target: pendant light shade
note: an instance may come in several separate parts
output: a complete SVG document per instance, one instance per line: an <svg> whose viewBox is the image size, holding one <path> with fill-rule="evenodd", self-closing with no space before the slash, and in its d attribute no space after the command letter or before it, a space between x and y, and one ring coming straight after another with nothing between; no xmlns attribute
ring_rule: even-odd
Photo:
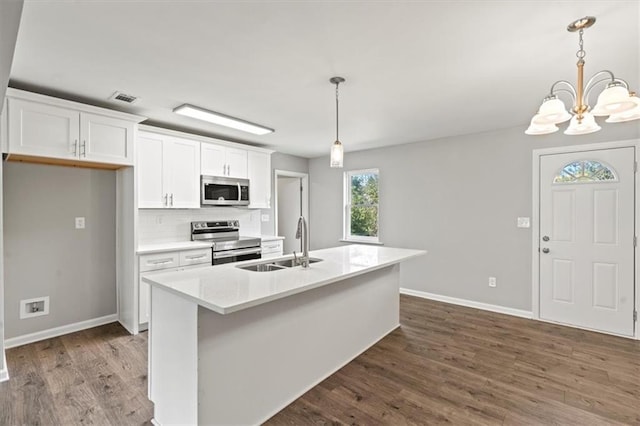
<svg viewBox="0 0 640 426"><path fill-rule="evenodd" d="M538 125L558 124L570 120L572 116L567 110L563 102L556 97L546 99L543 102L538 113L533 118L532 123Z"/></svg>
<svg viewBox="0 0 640 426"><path fill-rule="evenodd" d="M344 155L343 146L339 139L339 104L338 100L339 90L339 84L345 82L344 78L335 76L337 77L332 77L329 81L336 86L336 93L335 97L336 101L336 139L331 148L330 163L330 168L343 168L343 157Z"/></svg>
<svg viewBox="0 0 640 426"><path fill-rule="evenodd" d="M525 132L525 134L530 135L540 135L554 133L560 129L553 123L547 124L536 124L536 118L539 115L536 115L531 121L530 125Z"/></svg>
<svg viewBox="0 0 640 426"><path fill-rule="evenodd" d="M635 104L632 100L628 90L621 85L615 85L609 87L602 91L598 98L597 103L591 113L596 116L606 116L627 111L634 108Z"/></svg>
<svg viewBox="0 0 640 426"><path fill-rule="evenodd" d="M343 146L340 141L336 140L331 148L331 154L330 167L335 168L343 168Z"/></svg>
<svg viewBox="0 0 640 426"><path fill-rule="evenodd" d="M627 111L610 115L604 122L611 123L616 123L629 121L633 120L640 119L640 100L637 96L633 96L629 98L634 102L636 106L634 108Z"/></svg>
<svg viewBox="0 0 640 426"><path fill-rule="evenodd" d="M592 113L584 113L581 120L577 115L571 119L569 127L565 130L564 134L569 135L582 135L592 133L598 131L602 128L596 123L595 118Z"/></svg>

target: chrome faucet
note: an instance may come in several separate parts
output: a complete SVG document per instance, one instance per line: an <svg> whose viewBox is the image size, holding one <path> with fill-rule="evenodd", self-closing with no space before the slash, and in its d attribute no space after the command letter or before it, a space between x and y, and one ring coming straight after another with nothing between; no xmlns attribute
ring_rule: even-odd
<svg viewBox="0 0 640 426"><path fill-rule="evenodd" d="M300 264L304 268L309 268L309 245L308 230L306 221L304 217L300 216L297 226L297 231L295 237L297 239L301 239L302 249L302 255L299 259ZM296 259L295 250L294 252L294 259Z"/></svg>

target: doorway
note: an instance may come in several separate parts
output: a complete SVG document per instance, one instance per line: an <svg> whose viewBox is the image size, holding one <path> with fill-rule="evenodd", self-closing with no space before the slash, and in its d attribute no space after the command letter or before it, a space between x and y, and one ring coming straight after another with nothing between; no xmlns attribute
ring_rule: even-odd
<svg viewBox="0 0 640 426"><path fill-rule="evenodd" d="M298 220L301 215L305 217L309 226L308 174L281 170L275 170L275 234L285 238L283 242L283 252L288 255L294 251L299 252L302 250L301 241L295 238Z"/></svg>
<svg viewBox="0 0 640 426"><path fill-rule="evenodd" d="M627 337L636 336L635 323L636 302L635 287L635 239L636 146L575 147L567 153L557 149L534 152L534 186L534 211L539 215L534 220L534 318Z"/></svg>

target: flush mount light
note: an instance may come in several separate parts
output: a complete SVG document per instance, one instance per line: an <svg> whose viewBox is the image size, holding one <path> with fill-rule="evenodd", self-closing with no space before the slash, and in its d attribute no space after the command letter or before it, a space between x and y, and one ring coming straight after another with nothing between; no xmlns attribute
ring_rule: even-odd
<svg viewBox="0 0 640 426"><path fill-rule="evenodd" d="M335 95L336 102L336 139L332 146L331 150L330 161L330 167L335 168L343 168L343 146L339 139L339 104L338 100L339 88L339 84L345 82L345 79L341 77L332 77L329 82L336 85L336 97Z"/></svg>
<svg viewBox="0 0 640 426"><path fill-rule="evenodd" d="M568 135L580 135L592 133L602 129L595 121L595 116L609 116L606 123L613 123L640 119L640 101L634 92L630 92L628 83L622 79L616 78L612 72L608 70L600 71L592 76L585 86L583 73L586 53L583 48L583 30L590 27L596 22L596 17L588 16L570 23L566 30L570 32L579 32L579 49L576 54L578 58L577 65L578 70L577 83L577 88L569 82L564 80L556 81L551 87L550 93L545 97L541 106L532 119L529 127L524 133L531 135L538 135L552 133L558 130L557 124L570 120L570 124L564 133ZM595 106L591 108L588 103L590 93L596 86L605 84L605 88L599 95ZM570 113L566 110L565 105L557 96L561 93L571 95L573 103Z"/></svg>
<svg viewBox="0 0 640 426"><path fill-rule="evenodd" d="M187 104L184 104L174 109L173 112L182 115L201 120L242 131L258 135L263 135L274 132L274 129L229 116Z"/></svg>

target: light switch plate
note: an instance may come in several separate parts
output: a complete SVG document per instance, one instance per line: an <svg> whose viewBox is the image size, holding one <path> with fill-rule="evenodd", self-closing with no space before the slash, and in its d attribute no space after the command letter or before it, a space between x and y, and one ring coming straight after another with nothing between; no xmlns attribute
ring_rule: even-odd
<svg viewBox="0 0 640 426"><path fill-rule="evenodd" d="M528 217L518 217L517 220L517 227L520 228L530 228L530 218Z"/></svg>
<svg viewBox="0 0 640 426"><path fill-rule="evenodd" d="M75 228L78 229L84 229L85 227L85 217L76 217L75 220Z"/></svg>

